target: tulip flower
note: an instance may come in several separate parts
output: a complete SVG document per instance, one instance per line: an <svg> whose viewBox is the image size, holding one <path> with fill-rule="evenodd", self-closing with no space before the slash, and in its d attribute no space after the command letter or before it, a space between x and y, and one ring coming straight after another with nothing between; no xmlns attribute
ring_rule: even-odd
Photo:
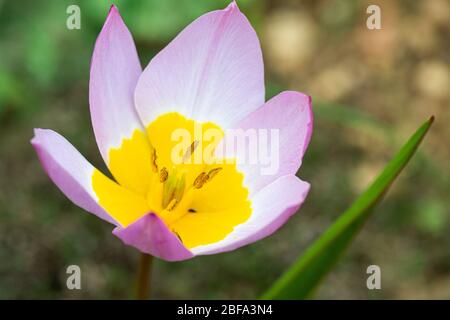
<svg viewBox="0 0 450 320"><path fill-rule="evenodd" d="M297 211L307 196L310 185L295 176L311 138L313 121L310 96L291 91L282 92L265 103L263 59L258 37L247 19L233 1L227 8L204 14L189 25L142 69L133 40L116 7L112 6L96 42L91 63L89 91L90 114L98 148L113 178L108 177L95 168L61 135L49 129L37 129L31 142L48 176L67 197L78 206L115 226L113 233L125 243L145 253L170 261L184 260L197 256L231 251L271 235ZM247 163L238 161L239 154L229 161L223 161L215 150L226 140L228 130L275 129L279 136L279 169L271 174L261 174L262 164ZM180 128L194 137L180 146L178 141L174 141L173 133ZM205 136L195 137L195 131L199 128L204 132L211 130L219 133L220 139L212 143ZM197 154L209 154L209 160L193 161ZM178 148L182 161L173 161L174 148Z"/></svg>

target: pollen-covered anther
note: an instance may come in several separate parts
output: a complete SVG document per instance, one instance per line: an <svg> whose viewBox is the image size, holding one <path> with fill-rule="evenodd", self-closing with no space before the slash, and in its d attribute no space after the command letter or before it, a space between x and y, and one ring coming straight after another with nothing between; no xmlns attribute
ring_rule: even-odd
<svg viewBox="0 0 450 320"><path fill-rule="evenodd" d="M198 189L200 189L204 184L208 182L219 173L222 169L223 168L219 167L211 170L207 173L205 172L200 173L195 180L193 184L194 187Z"/></svg>
<svg viewBox="0 0 450 320"><path fill-rule="evenodd" d="M157 157L156 153L156 149L152 148L151 155L151 163L152 171L156 173L157 171L158 173L158 167L156 161Z"/></svg>
<svg viewBox="0 0 450 320"><path fill-rule="evenodd" d="M208 177L209 177L208 181L210 180L218 174L222 169L221 167L216 167L218 168L215 168L209 171L208 173Z"/></svg>
<svg viewBox="0 0 450 320"><path fill-rule="evenodd" d="M201 172L197 177L194 182L193 185L195 188L200 189L204 184L207 180L208 179L208 175L204 172Z"/></svg>
<svg viewBox="0 0 450 320"><path fill-rule="evenodd" d="M163 167L160 172L160 182L162 183L166 181L169 175L169 174L166 168L164 167Z"/></svg>

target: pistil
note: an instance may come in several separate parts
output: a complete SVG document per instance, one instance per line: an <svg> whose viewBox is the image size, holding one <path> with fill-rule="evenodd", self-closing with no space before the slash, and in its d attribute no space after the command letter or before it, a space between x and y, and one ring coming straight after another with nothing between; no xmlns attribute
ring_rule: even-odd
<svg viewBox="0 0 450 320"><path fill-rule="evenodd" d="M165 167L161 168L158 173L157 157L156 150L153 148L151 162L153 171L157 173L154 180L156 185L153 184L152 191L149 197L154 205L157 200L154 196L156 191L159 194L160 204L157 205L155 209L160 208L159 214L168 224L172 223L187 214L194 214L198 211L190 207L196 190L201 189L204 185L212 180L222 169L220 166L207 171L201 171L191 185L186 188L186 169L181 169L174 166L169 170ZM199 144L196 139L185 153L183 162L187 162L193 154Z"/></svg>

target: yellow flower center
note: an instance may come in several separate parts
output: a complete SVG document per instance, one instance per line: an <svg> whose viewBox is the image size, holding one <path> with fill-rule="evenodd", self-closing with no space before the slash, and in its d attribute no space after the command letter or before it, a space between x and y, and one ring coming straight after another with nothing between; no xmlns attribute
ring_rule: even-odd
<svg viewBox="0 0 450 320"><path fill-rule="evenodd" d="M213 243L223 239L238 225L244 222L250 217L251 211L250 201L247 199L248 191L243 185L243 175L237 171L235 161L231 159L218 159L214 157L214 151L223 136L223 130L213 123L201 123L186 118L177 113L167 113L154 120L146 129L150 142L142 131L136 130L130 139L124 139L120 148L109 150L109 167L115 178L122 188L110 182L101 172L96 169L92 177L93 188L101 204L124 228L149 212L153 212L161 218L172 232L176 234L187 248Z"/></svg>

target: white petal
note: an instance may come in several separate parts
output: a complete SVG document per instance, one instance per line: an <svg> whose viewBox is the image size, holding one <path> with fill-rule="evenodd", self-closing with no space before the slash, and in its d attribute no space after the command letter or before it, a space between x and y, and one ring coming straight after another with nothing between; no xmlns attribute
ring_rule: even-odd
<svg viewBox="0 0 450 320"><path fill-rule="evenodd" d="M178 112L189 118L201 121L212 121L224 127L234 123L264 103L264 76L262 55L258 38L250 23L233 2L225 9L208 13L200 17L183 30L170 44L151 60L139 79L135 94L136 106L142 121L146 126L158 116L167 112Z"/></svg>

